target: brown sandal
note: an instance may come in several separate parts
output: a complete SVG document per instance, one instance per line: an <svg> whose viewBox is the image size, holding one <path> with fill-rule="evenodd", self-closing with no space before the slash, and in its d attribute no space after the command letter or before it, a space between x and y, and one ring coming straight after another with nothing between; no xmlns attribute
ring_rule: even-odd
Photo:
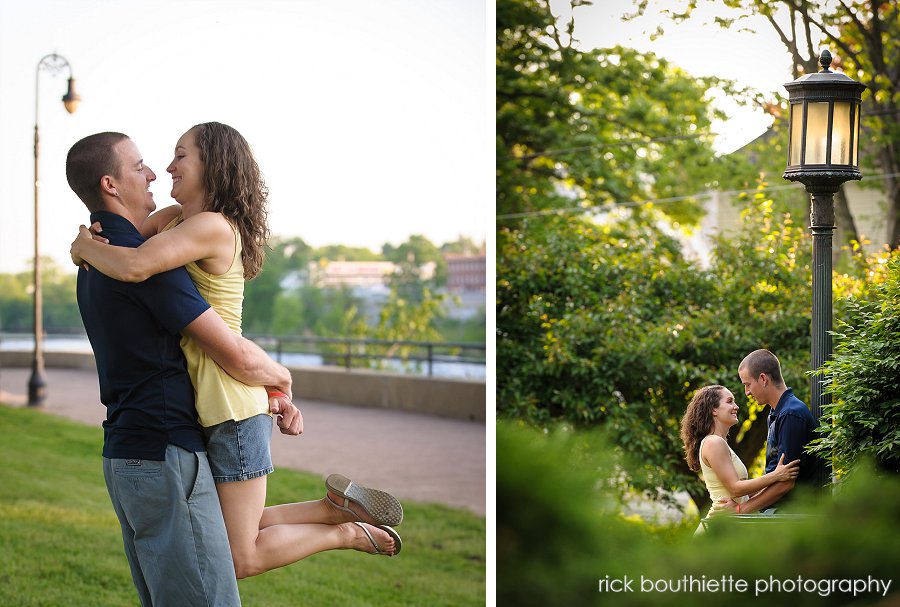
<svg viewBox="0 0 900 607"><path fill-rule="evenodd" d="M402 546L402 541L398 533L392 528L386 525L377 525L376 527L386 532L394 539L395 545L395 551L392 553L384 552L376 542L372 535L363 523L355 522L364 532L375 549L376 550L374 554L378 555L395 556L400 553Z"/></svg>
<svg viewBox="0 0 900 607"><path fill-rule="evenodd" d="M337 508L358 517L359 515L350 508L350 502L358 504L367 515L378 525L399 525L403 519L403 510L399 500L389 493L355 484L347 478L339 474L332 474L326 478L326 489L343 499L341 503L335 502L330 496L326 495L327 499Z"/></svg>

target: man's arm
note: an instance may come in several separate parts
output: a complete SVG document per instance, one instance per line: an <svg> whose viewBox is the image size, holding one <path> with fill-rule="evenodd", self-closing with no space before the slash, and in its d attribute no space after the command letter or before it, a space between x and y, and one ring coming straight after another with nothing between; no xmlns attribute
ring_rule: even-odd
<svg viewBox="0 0 900 607"><path fill-rule="evenodd" d="M788 458L799 459L801 464L808 464L803 452L805 446L806 426L802 418L792 414L788 413L779 417L775 429L776 440L778 445L778 457L782 457L789 461L794 461ZM795 480L791 480L773 484L741 506L741 513L755 512L766 508L776 503L794 488Z"/></svg>
<svg viewBox="0 0 900 607"><path fill-rule="evenodd" d="M209 308L183 329L182 333L195 341L205 353L235 379L249 385L274 386L291 397L291 374L287 369L273 360L261 348L251 341L233 332L213 309Z"/></svg>
<svg viewBox="0 0 900 607"><path fill-rule="evenodd" d="M741 505L740 512L742 514L756 512L764 509L777 502L785 495L795 487L795 481L789 480L775 483L766 488Z"/></svg>
<svg viewBox="0 0 900 607"><path fill-rule="evenodd" d="M787 481L779 481L767 487L740 505L740 514L747 514L759 511L764 509L775 503L791 490L795 486L795 481L791 480ZM717 501L713 502L710 513L712 515L716 515L725 513L732 514L737 513L737 503L732 499L721 501Z"/></svg>

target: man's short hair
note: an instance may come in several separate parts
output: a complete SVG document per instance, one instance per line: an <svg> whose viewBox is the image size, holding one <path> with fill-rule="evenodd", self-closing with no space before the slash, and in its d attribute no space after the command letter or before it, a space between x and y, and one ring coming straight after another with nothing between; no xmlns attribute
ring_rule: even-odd
<svg viewBox="0 0 900 607"><path fill-rule="evenodd" d="M88 136L80 140L72 146L68 153L66 161L66 177L70 186L91 212L103 209L100 181L104 175L120 177L120 160L114 149L119 142L128 139L127 135L116 132L104 132Z"/></svg>
<svg viewBox="0 0 900 607"><path fill-rule="evenodd" d="M765 349L758 349L747 355L739 365L739 369L746 369L753 378L758 378L763 372L777 385L781 385L784 383L778 358L771 352Z"/></svg>

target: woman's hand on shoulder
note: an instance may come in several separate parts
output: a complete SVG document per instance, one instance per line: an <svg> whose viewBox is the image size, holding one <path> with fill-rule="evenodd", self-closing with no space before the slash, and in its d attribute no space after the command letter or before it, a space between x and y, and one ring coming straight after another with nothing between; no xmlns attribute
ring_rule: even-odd
<svg viewBox="0 0 900 607"><path fill-rule="evenodd" d="M775 469L772 473L774 478L778 481L787 481L796 479L799 473L799 466L800 460L798 459L784 465L784 460L785 454L782 453Z"/></svg>
<svg viewBox="0 0 900 607"><path fill-rule="evenodd" d="M75 240L71 243L70 250L70 255L73 263L77 266L81 266L86 270L90 269L89 265L82 256L86 246L93 241L96 241L105 244L109 242L106 238L99 235L102 230L102 226L99 222L95 222L88 228L83 225L79 227L79 233Z"/></svg>

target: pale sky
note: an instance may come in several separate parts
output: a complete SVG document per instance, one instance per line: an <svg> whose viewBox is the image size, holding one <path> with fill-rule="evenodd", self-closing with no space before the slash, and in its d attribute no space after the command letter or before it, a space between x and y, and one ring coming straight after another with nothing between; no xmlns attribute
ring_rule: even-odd
<svg viewBox="0 0 900 607"><path fill-rule="evenodd" d="M68 246L89 214L66 184L64 166L67 149L80 138L99 131L120 131L132 136L158 180L150 188L159 207L171 205L171 179L165 170L178 137L196 122L225 122L240 131L252 146L270 189L270 226L275 235L302 237L310 245L343 244L379 250L386 241L396 245L419 233L438 245L465 236L481 243L493 221L493 101L488 99L493 67L485 0L25 0L0 2L0 273L26 270L33 254L33 145L36 67L43 56L55 52L70 61L83 102L75 114L67 115L61 102L68 74L41 71L39 85L41 250L69 268Z"/></svg>
<svg viewBox="0 0 900 607"><path fill-rule="evenodd" d="M68 246L88 214L65 183L64 162L67 149L81 137L103 130L119 130L133 137L158 178L151 189L160 208L172 203L167 167L176 139L194 123L216 120L237 128L250 141L270 188L270 222L274 235L302 237L310 245L343 244L379 250L385 242L398 244L417 232L440 244L464 236L492 244L494 193L493 90L494 14L491 0L77 0L35 0L0 3L0 272L24 271L32 257L34 88L36 67L42 56L56 51L70 61L83 102L76 113L68 116L59 100L66 90L66 73L40 75L41 189L41 250L68 268ZM769 25L761 19L743 24L757 32L724 31L710 24L712 11L702 3L692 20L677 26L660 19L659 8L673 3L653 0L645 16L625 24L618 17L633 10L631 0L600 0L577 11L576 35L585 49L619 44L662 55L695 75L719 75L769 92L791 80L789 57ZM736 108L721 100L733 118L717 126L719 151L731 151L763 133L771 119L757 110ZM662 21L667 33L655 42L648 36ZM569 1L552 0L556 14L565 14Z"/></svg>
<svg viewBox="0 0 900 607"><path fill-rule="evenodd" d="M661 9L682 10L686 2L682 0L651 0L644 15L628 22L621 22L621 15L635 13L633 0L595 0L594 5L577 8L575 15L575 37L582 49L603 48L618 44L644 52L653 52L684 69L693 76L716 76L737 81L741 85L754 87L763 92L776 91L786 96L783 84L793 80L790 56L774 29L763 16L750 16L726 30L714 24L714 16L735 16L735 12L708 2L700 2L689 20L677 25L660 15ZM718 151L728 153L746 144L764 132L773 120L760 110L740 107L726 98L718 96L715 103L731 116L727 122L714 124L714 130L719 134L715 146ZM569 0L551 0L553 11L567 21L569 14ZM650 37L660 24L666 33L654 41ZM775 19L788 30L786 15L777 13Z"/></svg>

